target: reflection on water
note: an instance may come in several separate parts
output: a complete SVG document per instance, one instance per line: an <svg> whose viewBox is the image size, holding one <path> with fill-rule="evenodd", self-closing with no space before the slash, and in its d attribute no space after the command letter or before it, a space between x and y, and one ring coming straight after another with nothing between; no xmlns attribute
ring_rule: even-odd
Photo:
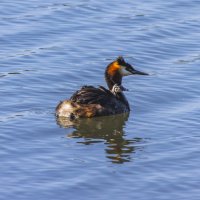
<svg viewBox="0 0 200 200"><path fill-rule="evenodd" d="M85 119L80 119L75 121L71 121L65 118L57 118L57 122L61 127L66 128L72 127L75 129L72 133L68 134L68 137L73 138L83 138L83 141L78 140L77 144L80 143L86 145L94 144L95 143L104 142L106 146L105 149L107 159L108 157L114 163L122 163L131 161L132 154L140 147L136 146L138 142L141 142L142 138L126 139L126 135L124 130L125 124L128 119L129 115L128 113L124 114L112 116L101 117Z"/></svg>

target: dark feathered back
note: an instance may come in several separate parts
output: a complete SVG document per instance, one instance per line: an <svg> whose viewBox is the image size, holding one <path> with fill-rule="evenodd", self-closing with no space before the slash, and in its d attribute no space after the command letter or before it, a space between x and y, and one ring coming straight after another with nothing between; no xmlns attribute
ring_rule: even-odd
<svg viewBox="0 0 200 200"><path fill-rule="evenodd" d="M82 104L99 104L103 106L104 105L113 98L115 98L115 97L110 91L105 88L101 86L98 88L96 88L92 86L83 86L81 89L74 93L70 99L73 103L74 102Z"/></svg>

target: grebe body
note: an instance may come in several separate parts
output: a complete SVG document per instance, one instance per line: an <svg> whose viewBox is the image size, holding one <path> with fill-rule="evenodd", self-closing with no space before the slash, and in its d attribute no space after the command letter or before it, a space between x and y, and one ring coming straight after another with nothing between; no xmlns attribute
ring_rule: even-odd
<svg viewBox="0 0 200 200"><path fill-rule="evenodd" d="M59 103L56 108L56 117L67 117L71 119L84 118L89 118L98 116L102 116L111 115L129 112L130 108L129 104L123 92L123 91L127 90L122 86L122 77L135 74L144 75L148 75L147 73L141 72L136 70L121 57L118 57L117 59L108 65L105 71L105 79L109 88L107 89L101 86L98 88L91 86L84 86L79 90L74 93L69 100L65 100Z"/></svg>

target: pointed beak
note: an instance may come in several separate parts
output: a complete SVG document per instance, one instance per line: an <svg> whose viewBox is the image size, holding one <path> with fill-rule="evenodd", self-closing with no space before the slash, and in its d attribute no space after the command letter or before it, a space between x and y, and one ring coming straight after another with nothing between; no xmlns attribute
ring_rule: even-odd
<svg viewBox="0 0 200 200"><path fill-rule="evenodd" d="M143 72L133 69L131 72L132 74L143 75L150 75L147 73Z"/></svg>

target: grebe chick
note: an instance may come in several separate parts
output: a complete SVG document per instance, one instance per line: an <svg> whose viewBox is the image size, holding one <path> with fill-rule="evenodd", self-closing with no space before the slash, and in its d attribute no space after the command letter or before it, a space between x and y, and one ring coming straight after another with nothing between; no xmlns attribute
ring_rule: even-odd
<svg viewBox="0 0 200 200"><path fill-rule="evenodd" d="M98 116L102 116L111 115L129 112L130 110L129 104L123 92L127 90L122 86L122 77L125 76L137 74L140 75L148 75L147 73L141 72L135 69L122 58L124 57L118 57L117 59L108 65L105 71L105 79L109 89L107 89L102 86L98 88L91 86L84 86L79 90L74 93L69 100L65 100L59 103L56 108L56 117L67 117L71 119L71 120L79 118L89 118Z"/></svg>

